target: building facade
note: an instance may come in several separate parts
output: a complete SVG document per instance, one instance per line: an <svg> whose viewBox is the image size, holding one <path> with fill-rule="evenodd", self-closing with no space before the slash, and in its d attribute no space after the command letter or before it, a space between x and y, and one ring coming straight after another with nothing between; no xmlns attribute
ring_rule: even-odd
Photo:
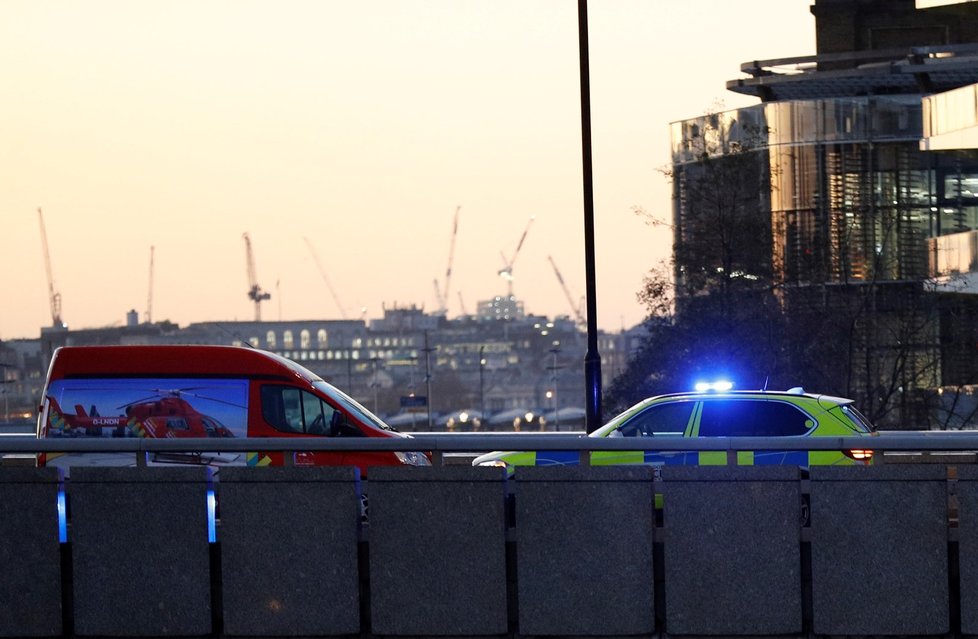
<svg viewBox="0 0 978 639"><path fill-rule="evenodd" d="M972 3L922 10L909 0L818 0L811 9L816 18L818 53L814 56L747 63L742 68L750 77L729 82L728 89L761 98L759 105L675 123L672 130L677 255L703 238L702 224L697 224L704 197L693 185L706 163L738 160L755 168L759 195L748 206L762 238L752 262L788 317L810 317L805 329L821 337L823 359L799 360L822 390L852 395L882 426L920 428L940 422L940 398L948 388L967 389L978 382L978 369L961 363L978 359L978 343L966 339L975 332L975 299L932 285L942 274L936 265L947 262L945 238L978 230L978 153L973 149L928 149L925 139L925 99L978 81L978 5ZM688 267L676 275L681 284L695 270Z"/></svg>

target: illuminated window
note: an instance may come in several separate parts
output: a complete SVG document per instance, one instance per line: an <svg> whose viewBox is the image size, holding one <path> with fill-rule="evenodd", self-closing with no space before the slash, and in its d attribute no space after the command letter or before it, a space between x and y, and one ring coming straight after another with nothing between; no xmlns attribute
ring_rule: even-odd
<svg viewBox="0 0 978 639"><path fill-rule="evenodd" d="M317 335L317 346L320 348L324 348L328 346L328 332L324 329L319 329Z"/></svg>
<svg viewBox="0 0 978 639"><path fill-rule="evenodd" d="M276 348L276 336L275 331L269 330L266 335L266 344L269 349L273 349Z"/></svg>
<svg viewBox="0 0 978 639"><path fill-rule="evenodd" d="M300 333L300 349L309 349L311 346L311 334L307 329L303 329Z"/></svg>
<svg viewBox="0 0 978 639"><path fill-rule="evenodd" d="M289 349L293 348L294 344L293 335L290 330L286 330L283 334L283 346L285 349Z"/></svg>

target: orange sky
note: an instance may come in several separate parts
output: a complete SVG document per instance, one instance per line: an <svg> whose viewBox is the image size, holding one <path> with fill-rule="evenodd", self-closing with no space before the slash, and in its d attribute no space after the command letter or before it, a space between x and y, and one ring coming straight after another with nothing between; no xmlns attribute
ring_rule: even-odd
<svg viewBox="0 0 978 639"><path fill-rule="evenodd" d="M0 213L0 340L35 336L51 319L36 207L43 207L56 290L61 294L63 319L73 329L121 324L128 310L147 311L150 246L155 246L152 319L178 322L251 319L243 232L251 236L259 283L273 295L263 306L264 320L380 316L384 305L437 307L432 280L445 278L454 210L461 207L449 304L450 318L507 289L497 272L512 255L531 216L535 218L514 266L514 291L531 313L554 316L571 310L549 261L552 256L576 300L585 293L576 1L570 0L284 0L60 0L4 0L0 5ZM611 331L640 322L645 313L634 297L647 270L669 256L669 230L649 228L631 209L635 206L669 217L671 187L658 170L668 164L668 122L697 116L720 100L729 108L756 102L723 89L744 61L815 53L811 0L593 0L589 2L598 324ZM338 308L304 239L312 244L343 309Z"/></svg>

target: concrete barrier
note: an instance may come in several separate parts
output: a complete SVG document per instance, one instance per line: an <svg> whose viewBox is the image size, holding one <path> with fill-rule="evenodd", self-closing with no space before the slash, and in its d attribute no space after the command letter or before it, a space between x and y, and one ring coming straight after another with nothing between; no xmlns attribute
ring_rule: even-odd
<svg viewBox="0 0 978 639"><path fill-rule="evenodd" d="M666 631L671 635L789 635L802 633L801 548L799 530L802 520L802 502L798 467L783 466L729 467L666 466L662 468L663 488L664 553L666 597Z"/></svg>
<svg viewBox="0 0 978 639"><path fill-rule="evenodd" d="M834 635L941 635L949 632L948 528L946 469L942 466L905 465L868 467L811 467L811 533L813 626L815 634Z"/></svg>
<svg viewBox="0 0 978 639"><path fill-rule="evenodd" d="M78 636L189 636L211 633L211 576L208 541L207 496L209 473L206 467L154 468L72 467L67 492L70 507L74 628Z"/></svg>
<svg viewBox="0 0 978 639"><path fill-rule="evenodd" d="M520 634L577 636L590 635L651 635L655 630L653 547L654 507L653 468L648 466L583 467L545 466L517 469L515 503L518 624Z"/></svg>
<svg viewBox="0 0 978 639"><path fill-rule="evenodd" d="M956 489L958 512L958 554L961 630L963 634L978 635L978 467L972 466L955 467Z"/></svg>
<svg viewBox="0 0 978 639"><path fill-rule="evenodd" d="M793 467L665 467L658 483L647 466L521 468L510 481L502 469L455 466L428 468L373 468L362 489L369 495L369 525L360 527L358 481L352 468L223 468L217 477L221 519L215 543L207 543L207 471L203 468L73 468L66 484L71 515L66 544L58 544L58 472L54 469L0 468L0 636L210 636L509 637L548 636L940 636L957 638L978 633L978 468L913 465L813 468L808 481ZM661 528L653 517L654 489L660 486L665 498ZM810 529L801 523L802 500L807 497L811 506Z"/></svg>
<svg viewBox="0 0 978 639"><path fill-rule="evenodd" d="M360 522L360 495L357 468L347 467L285 468L249 468L233 467L221 469L219 486L223 627L224 634L239 636L312 636L351 635L360 633L360 608L358 554L358 529Z"/></svg>
<svg viewBox="0 0 978 639"><path fill-rule="evenodd" d="M508 631L505 515L506 483L503 468L441 467L376 467L371 469L366 489L369 506L369 540L370 619L373 634L389 636L474 636L505 635Z"/></svg>
<svg viewBox="0 0 978 639"><path fill-rule="evenodd" d="M0 636L59 636L62 632L62 578L59 544L58 495L61 478L60 472L53 468L18 468L0 468L0 603Z"/></svg>

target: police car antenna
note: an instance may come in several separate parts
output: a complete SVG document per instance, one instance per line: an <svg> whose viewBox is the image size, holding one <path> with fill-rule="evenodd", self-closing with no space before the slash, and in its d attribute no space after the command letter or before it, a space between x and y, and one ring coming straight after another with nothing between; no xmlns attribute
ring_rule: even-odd
<svg viewBox="0 0 978 639"><path fill-rule="evenodd" d="M764 387L763 387L762 391L767 391L768 387L769 380L769 376L766 376L765 379Z"/></svg>

